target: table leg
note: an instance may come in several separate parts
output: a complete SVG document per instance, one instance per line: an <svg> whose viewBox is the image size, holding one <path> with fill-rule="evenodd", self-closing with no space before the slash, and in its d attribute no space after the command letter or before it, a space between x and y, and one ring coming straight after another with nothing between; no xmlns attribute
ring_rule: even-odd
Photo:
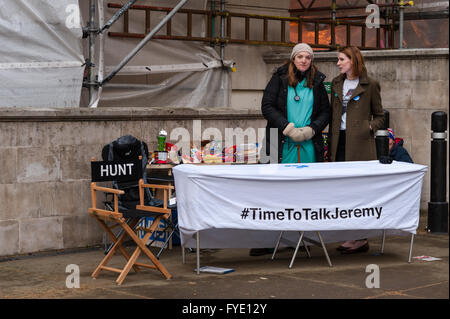
<svg viewBox="0 0 450 319"><path fill-rule="evenodd" d="M383 230L382 238L382 242L380 254L383 254L384 252L385 238L386 232L387 231Z"/></svg>
<svg viewBox="0 0 450 319"><path fill-rule="evenodd" d="M283 234L283 231L281 231L279 237L279 238L274 249L274 251L272 255L272 258L270 259L274 260L275 256L276 253L279 247L280 242Z"/></svg>
<svg viewBox="0 0 450 319"><path fill-rule="evenodd" d="M304 234L303 230L301 233L300 231L300 237L297 244L295 251L293 255L290 263L289 268L292 268L293 264L297 254L300 244L302 241Z"/></svg>
<svg viewBox="0 0 450 319"><path fill-rule="evenodd" d="M184 246L182 245L181 244L182 258L182 263L184 264L186 263L185 250Z"/></svg>
<svg viewBox="0 0 450 319"><path fill-rule="evenodd" d="M412 257L413 244L414 240L414 234L411 234L411 240L410 245L409 256L408 263L411 263Z"/></svg>
<svg viewBox="0 0 450 319"><path fill-rule="evenodd" d="M196 249L197 265L197 273L199 276L200 272L200 245L199 230L196 234Z"/></svg>
<svg viewBox="0 0 450 319"><path fill-rule="evenodd" d="M329 266L332 267L332 264L329 257L325 246L321 236L320 232L317 232L317 234L321 243L322 247L324 251L324 253L328 262Z"/></svg>
<svg viewBox="0 0 450 319"><path fill-rule="evenodd" d="M305 248L305 250L307 254L308 258L312 258L311 257L309 249L306 244L304 240L302 240L302 243Z"/></svg>

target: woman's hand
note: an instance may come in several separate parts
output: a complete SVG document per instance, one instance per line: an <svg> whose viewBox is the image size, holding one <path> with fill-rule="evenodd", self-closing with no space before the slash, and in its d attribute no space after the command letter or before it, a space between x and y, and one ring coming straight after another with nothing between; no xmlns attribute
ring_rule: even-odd
<svg viewBox="0 0 450 319"><path fill-rule="evenodd" d="M314 136L314 132L312 128L308 126L303 127L299 128L295 128L294 124L293 123L289 123L283 131L284 136L288 136L295 142L302 142L310 139Z"/></svg>
<svg viewBox="0 0 450 319"><path fill-rule="evenodd" d="M302 130L305 137L305 140L310 140L315 134L314 130L309 126L304 126L306 127L299 128Z"/></svg>

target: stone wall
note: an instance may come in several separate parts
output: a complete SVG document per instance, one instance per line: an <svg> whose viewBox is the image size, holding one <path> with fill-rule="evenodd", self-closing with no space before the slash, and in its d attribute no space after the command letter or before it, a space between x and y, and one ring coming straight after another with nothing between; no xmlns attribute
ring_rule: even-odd
<svg viewBox="0 0 450 319"><path fill-rule="evenodd" d="M123 135L130 134L146 142L151 150L156 149L157 142L156 137L160 129L165 128L169 133L176 127L186 128L192 135L193 121L201 121L201 130L211 127L218 128L224 137L225 128L256 128L265 126L265 121L258 111L205 110L142 108L137 109L123 108L112 108L90 109L85 108L44 110L34 109L17 109L0 109L0 159L2 166L0 173L0 241L0 256L28 253L46 250L81 247L102 243L103 233L98 224L87 212L91 202L90 191L90 161L91 157L101 160L101 150L104 145Z"/></svg>

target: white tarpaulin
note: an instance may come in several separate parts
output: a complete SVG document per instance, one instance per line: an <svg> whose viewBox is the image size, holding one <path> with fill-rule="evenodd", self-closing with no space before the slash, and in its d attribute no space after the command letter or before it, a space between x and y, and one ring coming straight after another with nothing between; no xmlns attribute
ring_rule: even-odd
<svg viewBox="0 0 450 319"><path fill-rule="evenodd" d="M80 18L78 7L78 0L69 0L47 1L25 0L16 1L6 0L0 0L0 57L0 107L79 107L83 75L83 66L84 61L81 44L82 30L76 23Z"/></svg>
<svg viewBox="0 0 450 319"><path fill-rule="evenodd" d="M98 103L98 107L164 107L164 106L189 108L210 107L228 107L231 103L231 69L232 61L221 61L219 54L208 43L193 41L165 40L151 39L128 63L111 81L103 86ZM105 33L103 42L97 39L95 62L96 66L104 65L104 70L96 70L95 73L103 71L105 77L139 44L142 39L109 36L107 32L123 32L124 17L122 17ZM129 33L144 34L146 23L145 11L129 9ZM186 13L177 13L171 20L171 30L173 35L186 35L187 30ZM115 3L124 4L128 1L108 1L98 0L98 16L106 21L120 9L108 7L108 3ZM192 36L204 37L207 29L207 21L203 15L194 15L192 22ZM174 8L181 0L140 0L135 4L140 6L163 7ZM181 9L210 10L208 2L204 0L187 1ZM151 11L150 18L150 30L154 29L168 13ZM80 2L83 20L87 21L89 17L88 2ZM165 25L156 35L166 35L166 29ZM88 106L87 96L82 97L82 106ZM100 54L104 54L104 61L100 62L98 58ZM104 53L100 52L100 45L104 45Z"/></svg>
<svg viewBox="0 0 450 319"><path fill-rule="evenodd" d="M280 231L321 231L325 242L380 236L383 229L389 234L415 233L419 222L420 201L422 181L428 167L422 165L399 162L394 162L389 165L375 161L363 162L310 163L306 164L217 165L179 165L173 169L177 196L178 218L183 244L188 247L195 246L194 234L200 230L201 247L209 248L260 247L274 247ZM293 240L298 239L298 233L294 232L290 235ZM313 234L305 233L311 238L316 238Z"/></svg>
<svg viewBox="0 0 450 319"><path fill-rule="evenodd" d="M88 39L82 39L82 26L86 27L89 19L89 1L65 0L0 0L0 57L0 107L75 107L88 106L87 89L82 90L85 57L88 57ZM222 61L214 48L203 42L158 40L151 40L122 70L93 97L95 106L161 106L184 107L225 107L230 105L231 89L230 61ZM106 33L97 36L94 51L94 73L100 81L114 69L138 44L141 39L121 37L111 37ZM102 27L105 21L112 17L119 9L106 7L109 2L96 0L95 27ZM138 10L130 10L130 32L145 33L145 14ZM173 35L186 33L186 17L182 14L173 16L171 26ZM207 19L195 17L192 24L193 35L204 36L206 31ZM140 0L139 5L173 7L180 2L176 0ZM207 0L196 1L188 1L184 8L189 9L207 9ZM150 25L152 29L164 18L166 12L152 12ZM123 16L107 31L118 32L123 31ZM127 1L109 1L123 5ZM157 34L164 34L165 27Z"/></svg>

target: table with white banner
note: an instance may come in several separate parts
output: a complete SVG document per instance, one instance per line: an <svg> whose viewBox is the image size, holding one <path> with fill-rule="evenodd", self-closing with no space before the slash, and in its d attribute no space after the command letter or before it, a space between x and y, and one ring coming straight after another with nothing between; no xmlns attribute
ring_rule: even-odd
<svg viewBox="0 0 450 319"><path fill-rule="evenodd" d="M178 218L182 247L197 247L197 271L199 267L199 248L256 248L275 247L282 231L285 239L297 242L300 233L309 239L319 238L322 244L352 239L367 238L383 235L383 247L385 235L402 235L415 234L419 222L421 189L424 175L427 170L427 166L395 161L391 164L382 164L377 161L339 162L294 164L224 165L179 165L173 168L177 198Z"/></svg>

